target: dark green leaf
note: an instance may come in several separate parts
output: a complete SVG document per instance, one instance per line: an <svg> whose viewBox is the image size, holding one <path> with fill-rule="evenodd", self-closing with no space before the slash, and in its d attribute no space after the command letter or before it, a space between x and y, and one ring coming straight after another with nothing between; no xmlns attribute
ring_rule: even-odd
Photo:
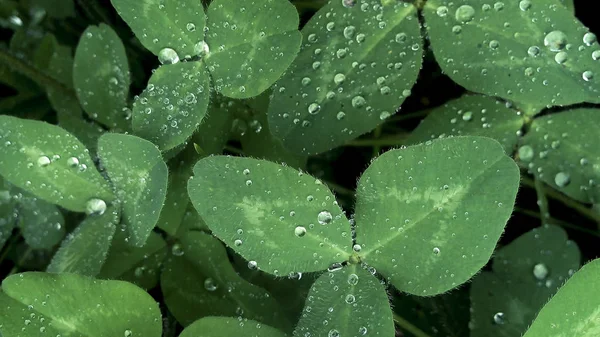
<svg viewBox="0 0 600 337"><path fill-rule="evenodd" d="M300 53L284 77L277 83L269 109L269 124L273 132L291 151L311 154L326 151L371 130L395 113L410 92L421 66L423 51L417 9L410 3L394 1L382 6L380 0L365 0L353 7L346 8L341 1L334 0L317 12L302 30L304 40Z"/></svg>
<svg viewBox="0 0 600 337"><path fill-rule="evenodd" d="M512 212L519 184L519 170L513 160L506 156L501 145L490 138L469 136L437 140L403 149L388 151L374 161L360 179L357 190L356 215L357 244L361 246L360 257L385 277L399 290L421 296L429 296L442 293L465 282L487 263Z"/></svg>
<svg viewBox="0 0 600 337"><path fill-rule="evenodd" d="M65 221L63 216L58 207L43 200L27 194L25 194L19 197L19 222L25 242L33 249L49 249L61 242L65 234Z"/></svg>
<svg viewBox="0 0 600 337"><path fill-rule="evenodd" d="M112 202L114 197L107 183L95 168L86 148L75 137L59 127L39 121L21 119L8 116L0 116L0 173L11 183L47 201L73 211L81 212L86 211L90 212L90 202L99 199L106 203Z"/></svg>
<svg viewBox="0 0 600 337"><path fill-rule="evenodd" d="M237 337L241 336L246 337L286 337L286 334L274 328L252 320L245 320L239 321L238 318L228 317L207 317L197 321L184 330L178 337L195 337L199 336L206 337Z"/></svg>
<svg viewBox="0 0 600 337"><path fill-rule="evenodd" d="M143 246L158 220L167 193L168 169L162 158L160 151L154 144L135 136L120 134L108 133L100 137L98 148L99 156L117 192L116 192L123 204L123 212L124 220L128 227L130 243L138 247Z"/></svg>

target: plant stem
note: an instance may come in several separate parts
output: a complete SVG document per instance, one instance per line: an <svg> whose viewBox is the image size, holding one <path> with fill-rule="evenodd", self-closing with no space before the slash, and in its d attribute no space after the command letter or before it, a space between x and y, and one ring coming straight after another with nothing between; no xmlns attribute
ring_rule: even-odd
<svg viewBox="0 0 600 337"><path fill-rule="evenodd" d="M539 178L534 178L534 186L536 191L537 197L537 203L539 207L541 216L542 224L546 223L550 218L550 214L548 204L548 200L544 190L544 184Z"/></svg>
<svg viewBox="0 0 600 337"><path fill-rule="evenodd" d="M381 149L381 145L377 144L374 144L372 153L372 157L374 158L378 156ZM374 134L375 140L379 140L381 136L382 130L382 125L380 125L375 129Z"/></svg>
<svg viewBox="0 0 600 337"><path fill-rule="evenodd" d="M398 146L402 145L406 138L407 137L401 136L394 137L389 137L377 139L358 139L350 141L345 146L361 147L384 146Z"/></svg>
<svg viewBox="0 0 600 337"><path fill-rule="evenodd" d="M50 76L31 65L21 60L8 52L4 49L0 49L0 63L4 63L10 68L26 76L41 86L45 88L51 87L69 96L76 97L76 95L74 91Z"/></svg>
<svg viewBox="0 0 600 337"><path fill-rule="evenodd" d="M396 115L390 118L389 121L396 122L398 122L412 119L417 118L425 117L429 114L429 110L420 110L418 111L406 114Z"/></svg>
<svg viewBox="0 0 600 337"><path fill-rule="evenodd" d="M562 227L569 228L573 230L582 232L596 237L600 237L600 234L596 231L576 226L564 221L550 217L549 216L549 221L554 224L558 225ZM515 207L515 211L534 218L542 220L542 216L536 212L523 208Z"/></svg>
<svg viewBox="0 0 600 337"><path fill-rule="evenodd" d="M414 335L416 337L430 337L430 336L414 325L402 317L398 315L395 313L393 313L393 317L395 324Z"/></svg>
<svg viewBox="0 0 600 337"><path fill-rule="evenodd" d="M553 189L543 185L543 190L546 195L554 199L559 201L567 206L572 208L576 210L583 215L592 220L600 227L600 214L595 213L592 209L588 208L576 201L565 196L561 193ZM525 185L529 187L535 188L535 182L530 178L526 176L522 176L521 182Z"/></svg>

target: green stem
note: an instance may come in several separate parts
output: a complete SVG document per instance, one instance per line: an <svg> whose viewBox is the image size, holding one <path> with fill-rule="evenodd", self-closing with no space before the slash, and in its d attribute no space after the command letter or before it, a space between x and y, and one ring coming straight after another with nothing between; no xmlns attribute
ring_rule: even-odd
<svg viewBox="0 0 600 337"><path fill-rule="evenodd" d="M377 144L374 144L373 148L372 155L373 158L378 156L380 152L381 148L381 145ZM379 140L381 136L382 132L382 125L380 125L375 129L374 134L374 136L375 140Z"/></svg>
<svg viewBox="0 0 600 337"><path fill-rule="evenodd" d="M543 190L546 195L564 204L569 207L573 208L586 217L596 222L600 228L600 214L595 213L592 209L588 208L574 200L567 197L551 188L547 186L543 186ZM533 188L535 188L535 182L530 178L526 176L522 176L521 181L523 185Z"/></svg>
<svg viewBox="0 0 600 337"><path fill-rule="evenodd" d="M329 187L333 190L341 194L352 196L354 196L355 192L355 191L352 190L338 184L332 182L326 181L324 181L328 187Z"/></svg>
<svg viewBox="0 0 600 337"><path fill-rule="evenodd" d="M77 97L74 91L50 76L11 54L4 49L0 49L0 63L6 64L10 68L24 75L43 87L46 88L50 87L67 95L74 97Z"/></svg>
<svg viewBox="0 0 600 337"><path fill-rule="evenodd" d="M403 143L407 138L403 136L398 136L396 137L391 137L376 139L358 139L350 141L345 146L361 147L384 146L398 146L403 145Z"/></svg>
<svg viewBox="0 0 600 337"><path fill-rule="evenodd" d="M393 317L395 324L399 326L399 327L412 334L416 337L430 337L430 336L414 325L402 317L398 315L395 313L393 313Z"/></svg>
<svg viewBox="0 0 600 337"><path fill-rule="evenodd" d="M537 197L537 203L539 207L541 216L542 224L546 223L550 219L550 215L547 197L544 190L544 184L539 178L534 178L534 186L536 191Z"/></svg>
<svg viewBox="0 0 600 337"><path fill-rule="evenodd" d="M15 265L11 270L7 276L7 277L16 273L25 260L29 257L29 255L33 250L32 248L28 246L26 250L21 257L20 257Z"/></svg>
<svg viewBox="0 0 600 337"><path fill-rule="evenodd" d="M412 113L396 115L390 118L388 121L395 122L399 122L412 119L425 117L429 114L429 110L418 110L420 111L412 112Z"/></svg>
<svg viewBox="0 0 600 337"><path fill-rule="evenodd" d="M549 221L554 224L577 231L592 235L596 237L600 237L600 234L596 231L576 226L564 221L550 217L549 216ZM515 211L528 216L538 219L542 220L542 216L536 212L526 209L515 207Z"/></svg>

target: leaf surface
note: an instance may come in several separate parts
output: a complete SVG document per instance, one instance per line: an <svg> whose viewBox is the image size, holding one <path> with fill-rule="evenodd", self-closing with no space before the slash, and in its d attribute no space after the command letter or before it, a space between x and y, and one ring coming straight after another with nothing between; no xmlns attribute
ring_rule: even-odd
<svg viewBox="0 0 600 337"><path fill-rule="evenodd" d="M241 323L237 318L229 317L206 317L195 322L184 330L178 337L194 337L198 336L207 337L236 337L240 336L249 337L286 337L286 334L274 328L252 320L243 320Z"/></svg>

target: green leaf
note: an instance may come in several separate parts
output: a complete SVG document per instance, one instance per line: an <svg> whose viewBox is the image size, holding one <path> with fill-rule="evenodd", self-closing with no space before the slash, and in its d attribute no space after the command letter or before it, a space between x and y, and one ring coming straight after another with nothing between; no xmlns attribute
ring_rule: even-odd
<svg viewBox="0 0 600 337"><path fill-rule="evenodd" d="M53 54L54 54L55 49L59 47L55 36L51 34L46 34L41 40L35 49L32 56L31 61L38 69L42 71L46 71L48 67Z"/></svg>
<svg viewBox="0 0 600 337"><path fill-rule="evenodd" d="M446 0L427 1L424 12L433 51L443 71L455 81L469 90L503 98L513 101L536 106L566 105L583 102L600 103L599 76L593 76L600 74L600 63L595 60L600 58L599 46L594 35L575 18L569 9L554 0L524 1L512 1L481 4L480 0L468 0L457 2Z"/></svg>
<svg viewBox="0 0 600 337"><path fill-rule="evenodd" d="M127 243L126 234L121 231L117 231L105 262L97 278L118 279L133 283L145 289L149 289L153 288L158 284L159 278L160 268L167 254L167 250L166 243L158 233L151 233L144 247L136 248Z"/></svg>
<svg viewBox="0 0 600 337"><path fill-rule="evenodd" d="M103 24L97 26L89 26L82 35L76 50L73 68L73 81L76 92L83 108L91 118L98 121L111 128L122 130L130 129L130 123L124 110L127 105L128 93L131 80L127 58L123 44L118 36L110 26Z"/></svg>
<svg viewBox="0 0 600 337"><path fill-rule="evenodd" d="M80 212L86 211L89 201L93 199L100 199L107 203L113 202L114 197L107 183L95 168L86 148L75 137L59 127L39 121L21 119L8 116L0 116L0 173L11 183L47 201L73 211Z"/></svg>
<svg viewBox="0 0 600 337"><path fill-rule="evenodd" d="M391 150L378 157L369 167L360 179L357 190L356 213L356 223L357 243L361 246L360 257L385 277L399 290L421 296L429 296L442 293L465 282L487 263L512 211L519 184L519 170L513 160L506 156L501 145L492 139L472 136L437 140L399 150Z"/></svg>
<svg viewBox="0 0 600 337"><path fill-rule="evenodd" d="M63 216L57 206L27 194L20 195L19 204L19 224L21 228L23 236L27 245L34 249L49 249L61 242L65 234L65 221Z"/></svg>
<svg viewBox="0 0 600 337"><path fill-rule="evenodd" d="M163 151L171 149L185 142L192 134L200 124L205 116L209 99L209 76L203 64L199 62L187 62L173 65L163 66L157 69L152 76L147 87L133 106L133 128L136 134L153 142Z"/></svg>
<svg viewBox="0 0 600 337"><path fill-rule="evenodd" d="M231 129L232 115L229 111L229 106L235 104L234 100L218 95L214 95L209 104L207 114L195 133L192 138L192 142L201 148L203 154L221 154L229 138Z"/></svg>
<svg viewBox="0 0 600 337"><path fill-rule="evenodd" d="M47 267L47 271L53 273L74 273L87 276L96 276L100 271L106 259L111 242L116 230L116 224L118 223L120 215L117 208L110 207L102 215L90 215L65 239Z"/></svg>
<svg viewBox="0 0 600 337"><path fill-rule="evenodd" d="M289 323L282 314L279 305L265 290L247 282L236 273L228 259L224 246L216 239L208 234L195 231L188 231L172 249L172 254L167 261L161 277L161 287L167 306L180 323L185 326L189 325L199 318L207 316L233 316L256 320L279 327L290 328Z"/></svg>
<svg viewBox="0 0 600 337"><path fill-rule="evenodd" d="M522 140L519 150L519 161L540 179L572 198L582 202L594 203L600 201L600 185L596 182L600 181L600 148L597 144L597 140L600 139L600 109L574 109L541 117L534 120L529 131Z"/></svg>
<svg viewBox="0 0 600 337"><path fill-rule="evenodd" d="M443 138L449 136L484 136L493 138L502 144L506 153L511 155L518 140L518 134L524 123L524 118L516 111L509 108L502 102L490 97L475 95L467 95L433 109L428 115L410 135L407 141L408 144L415 144L438 138Z"/></svg>
<svg viewBox="0 0 600 337"><path fill-rule="evenodd" d="M279 78L292 62L299 51L302 38L302 34L298 30L299 22L298 13L294 6L287 0L256 0L251 3L226 0L215 0L211 4L207 12L209 30L207 32L206 41L211 50L204 59L215 82L215 89L226 96L237 98L246 98L255 96L266 90Z"/></svg>
<svg viewBox="0 0 600 337"><path fill-rule="evenodd" d="M310 290L303 314L294 332L294 336L306 336L306 334L318 336L361 336L365 335L386 336L394 336L394 326L387 294L379 280L364 269L357 265L349 265L337 271L326 273L319 277Z"/></svg>
<svg viewBox="0 0 600 337"><path fill-rule="evenodd" d="M558 226L544 225L521 236L506 246L496 251L493 263L493 272L484 271L474 279L471 285L471 337L486 337L490 336L507 337L520 337L531 323L537 313L564 282L579 268L581 256L576 244L568 240L565 231Z"/></svg>
<svg viewBox="0 0 600 337"><path fill-rule="evenodd" d="M286 337L286 334L274 328L252 320L245 320L239 321L238 318L228 317L206 317L197 321L185 329L178 337L194 337L198 336L207 337L236 337L240 336L249 337Z"/></svg>
<svg viewBox="0 0 600 337"><path fill-rule="evenodd" d="M366 0L351 8L346 8L340 0L330 2L314 15L302 30L304 40L300 53L285 75L276 85L269 109L269 123L273 133L292 151L305 154L314 154L328 150L373 129L396 111L408 95L417 78L422 62L422 42L416 8L411 4L399 1L382 7L380 0Z"/></svg>
<svg viewBox="0 0 600 337"><path fill-rule="evenodd" d="M111 0L112 5L123 19L130 27L142 44L149 50L160 58L161 50L169 48L177 52L180 57L186 55L193 56L198 54L196 44L204 40L204 31L206 20L201 1L193 0L166 1L162 0Z"/></svg>
<svg viewBox="0 0 600 337"><path fill-rule="evenodd" d="M12 186L7 182L0 175L0 248L1 250L8 239L11 235L13 230L16 225L17 216L17 212L15 210L16 201L11 190L12 190Z"/></svg>
<svg viewBox="0 0 600 337"><path fill-rule="evenodd" d="M575 13L575 9L574 0L560 0L558 1L573 13Z"/></svg>
<svg viewBox="0 0 600 337"><path fill-rule="evenodd" d="M8 276L2 283L2 289L5 295L0 295L0 303L7 303L11 306L0 305L0 328L6 336L15 336L30 337L43 335L44 331L49 335L102 337L117 336L133 336L160 337L162 329L160 312L157 304L152 297L134 285L120 281L103 281L71 274L54 275L36 272Z"/></svg>
<svg viewBox="0 0 600 337"><path fill-rule="evenodd" d="M571 336L591 337L597 336L600 331L600 308L599 310L600 286L598 279L600 276L600 259L596 259L582 267L558 292L541 311L529 329L523 337L548 337Z"/></svg>
<svg viewBox="0 0 600 337"><path fill-rule="evenodd" d="M167 192L168 170L157 147L148 141L135 136L122 134L108 133L100 137L98 148L100 159L117 191L119 198L123 203L123 213L125 222L128 226L129 238L133 245L139 247L143 246L158 220Z"/></svg>
<svg viewBox="0 0 600 337"><path fill-rule="evenodd" d="M329 189L318 180L294 169L266 161L247 158L219 156L213 156L199 161L194 168L194 176L189 180L188 189L193 205L215 235L247 260L257 265L259 269L277 275L286 275L293 272L306 272L323 270L350 257L352 243L349 223Z"/></svg>

